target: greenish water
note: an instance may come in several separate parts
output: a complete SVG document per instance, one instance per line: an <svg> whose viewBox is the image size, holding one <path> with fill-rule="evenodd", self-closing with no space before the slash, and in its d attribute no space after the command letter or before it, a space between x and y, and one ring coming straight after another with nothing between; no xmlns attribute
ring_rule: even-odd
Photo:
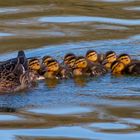
<svg viewBox="0 0 140 140"><path fill-rule="evenodd" d="M0 94L0 138L3 140L43 140L47 139L56 140L67 140L86 139L99 140L133 140L140 140L140 77L114 77L109 74L98 78L80 79L73 80L73 79L57 81L42 81L34 88L27 91L11 94ZM8 59L16 56L18 50L24 49L27 56L37 56L41 57L45 55L51 55L61 62L64 55L69 52L73 52L78 55L84 55L87 50L94 49L100 52L105 52L109 50L114 50L117 54L124 53L129 53L135 58L140 59L140 0L69 0L65 1L61 0L24 0L20 1L16 0L5 0L0 2L0 61Z"/></svg>

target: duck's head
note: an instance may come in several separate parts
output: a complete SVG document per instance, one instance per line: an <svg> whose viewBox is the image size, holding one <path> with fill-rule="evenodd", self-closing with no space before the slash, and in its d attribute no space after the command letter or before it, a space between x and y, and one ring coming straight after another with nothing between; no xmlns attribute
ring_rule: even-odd
<svg viewBox="0 0 140 140"><path fill-rule="evenodd" d="M87 60L92 61L90 62L94 62L98 61L98 53L94 50L89 50L88 52L87 50L86 56Z"/></svg>
<svg viewBox="0 0 140 140"><path fill-rule="evenodd" d="M85 68L88 66L88 63L85 57L81 56L79 56L78 58L77 56L74 66L74 68L84 69Z"/></svg>
<svg viewBox="0 0 140 140"><path fill-rule="evenodd" d="M37 58L32 58L34 59L30 59L28 63L28 66L30 70L37 71L41 69L41 67L40 60Z"/></svg>
<svg viewBox="0 0 140 140"><path fill-rule="evenodd" d="M117 56L115 52L113 51L108 51L107 53L106 51L105 57L103 62L103 66L104 65L106 69L110 69L111 68L111 64L115 61L117 60Z"/></svg>
<svg viewBox="0 0 140 140"><path fill-rule="evenodd" d="M71 57L67 62L68 69L69 68L74 68L75 60L76 62L76 57Z"/></svg>
<svg viewBox="0 0 140 140"><path fill-rule="evenodd" d="M114 74L122 74L122 72L125 68L125 64L120 61L114 61L111 66L111 73Z"/></svg>
<svg viewBox="0 0 140 140"><path fill-rule="evenodd" d="M47 66L46 67L48 72L57 72L59 70L60 66L58 62L59 61L52 59L54 60L49 60Z"/></svg>
<svg viewBox="0 0 140 140"><path fill-rule="evenodd" d="M108 51L107 53L106 51L105 58L106 60L111 63L115 61L117 58L117 56L115 52L113 51Z"/></svg>
<svg viewBox="0 0 140 140"><path fill-rule="evenodd" d="M75 54L71 53L69 53L65 55L64 58L64 64L66 64L67 66L68 61L73 58L76 58Z"/></svg>
<svg viewBox="0 0 140 140"><path fill-rule="evenodd" d="M53 60L53 57L52 57L48 55L47 55L43 57L42 60L42 64L46 66L47 66L48 62L48 61Z"/></svg>
<svg viewBox="0 0 140 140"><path fill-rule="evenodd" d="M116 59L118 60L126 65L127 65L131 63L131 57L127 54L123 54L119 55L120 56Z"/></svg>

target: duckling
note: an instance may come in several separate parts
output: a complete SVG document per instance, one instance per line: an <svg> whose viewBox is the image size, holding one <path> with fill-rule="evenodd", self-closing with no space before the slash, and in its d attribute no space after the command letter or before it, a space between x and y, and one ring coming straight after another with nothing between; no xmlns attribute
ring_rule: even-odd
<svg viewBox="0 0 140 140"><path fill-rule="evenodd" d="M54 58L48 55L44 56L42 59L42 63L43 65L47 65L47 64L49 60L53 60Z"/></svg>
<svg viewBox="0 0 140 140"><path fill-rule="evenodd" d="M38 80L43 80L44 79L43 74L45 73L44 68L43 70L39 59L37 58L31 58L33 59L29 59L28 64L28 70L32 72L37 75L38 75L39 79L38 77Z"/></svg>
<svg viewBox="0 0 140 140"><path fill-rule="evenodd" d="M113 51L110 51L106 52L104 60L102 63L108 71L111 69L111 65L116 59L117 61L117 56L115 52Z"/></svg>
<svg viewBox="0 0 140 140"><path fill-rule="evenodd" d="M123 63L125 68L124 69L122 72L123 73L131 75L140 75L140 61L139 60L135 60L130 57L130 55L126 54L123 54L119 55L120 56L116 59L120 62ZM117 67L116 69L118 69Z"/></svg>
<svg viewBox="0 0 140 140"><path fill-rule="evenodd" d="M81 56L79 56L78 58L77 56L75 63L74 62L73 76L90 76L91 74L91 70L88 65L88 62L85 57Z"/></svg>
<svg viewBox="0 0 140 140"><path fill-rule="evenodd" d="M73 75L75 76L79 76L83 75L88 76L98 76L102 75L106 73L106 69L101 65L96 64L92 63L91 63L84 57L81 56L77 58L74 65Z"/></svg>
<svg viewBox="0 0 140 140"><path fill-rule="evenodd" d="M130 64L131 62L132 64L132 60L134 63L134 59L133 61L132 58L129 56L131 55L125 54L120 54L117 59L119 61L125 64L126 65Z"/></svg>
<svg viewBox="0 0 140 140"><path fill-rule="evenodd" d="M124 74L125 64L117 60L113 62L111 66L111 73L114 75L120 75Z"/></svg>
<svg viewBox="0 0 140 140"><path fill-rule="evenodd" d="M29 70L38 72L40 69L41 68L40 61L38 58L32 58L34 59L30 59L28 62L28 66Z"/></svg>
<svg viewBox="0 0 140 140"><path fill-rule="evenodd" d="M104 54L99 54L94 50L88 50L85 57L86 57L87 60L91 62L97 63L101 63L104 59Z"/></svg>
<svg viewBox="0 0 140 140"><path fill-rule="evenodd" d="M46 67L46 71L44 75L45 78L54 79L54 78L58 79L63 78L67 78L67 73L65 72L67 72L65 68L61 67L58 61L54 59L53 60L49 60Z"/></svg>
<svg viewBox="0 0 140 140"><path fill-rule="evenodd" d="M75 60L76 62L76 57L74 56L70 58L69 57L69 61L68 59L65 65L65 67L67 67L69 69L73 69L74 68Z"/></svg>
<svg viewBox="0 0 140 140"><path fill-rule="evenodd" d="M69 53L64 56L63 64L67 65L69 60L73 58L76 58L75 54L71 53Z"/></svg>

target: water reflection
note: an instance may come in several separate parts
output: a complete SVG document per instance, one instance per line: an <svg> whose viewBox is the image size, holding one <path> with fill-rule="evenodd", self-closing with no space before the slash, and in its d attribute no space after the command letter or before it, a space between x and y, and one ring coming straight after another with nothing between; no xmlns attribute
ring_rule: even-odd
<svg viewBox="0 0 140 140"><path fill-rule="evenodd" d="M133 127L125 124L116 123L112 122L114 123L94 123L90 125L90 127L99 129L110 130L110 131L116 129L127 129Z"/></svg>
<svg viewBox="0 0 140 140"><path fill-rule="evenodd" d="M75 84L81 87L82 87L86 86L89 79L86 77L80 76L78 77L74 77L74 80Z"/></svg>
<svg viewBox="0 0 140 140"><path fill-rule="evenodd" d="M13 36L14 35L10 33L6 33L0 32L0 38L3 37Z"/></svg>
<svg viewBox="0 0 140 140"><path fill-rule="evenodd" d="M7 135L9 138L11 135L15 135L17 136L21 135L22 137L22 135L27 136L35 136L37 137L42 136L48 138L46 137L51 137L53 135L54 139L56 137L71 138L75 138L92 139L99 139L108 140L112 140L112 136L114 139L115 140L119 139L120 140L124 140L124 139L127 135L129 136L128 140L131 140L133 138L136 140L140 139L139 138L139 134L137 133L133 134L133 133L119 135L117 134L110 134L110 135L106 133L99 134L101 133L97 132L94 132L90 130L77 126L72 126L70 127L61 127L46 129L33 129L35 130L31 129L25 130L26 129L16 130L7 130L7 132L3 131L0 131L0 133L3 132L3 135Z"/></svg>
<svg viewBox="0 0 140 140"><path fill-rule="evenodd" d="M70 106L72 107L56 107L50 108L52 107L49 108L45 107L47 108L42 108L30 109L29 112L38 113L36 114L40 113L38 114L42 113L45 114L43 113L48 114L59 115L63 115L78 114L91 112L91 109L90 108L82 107L74 106Z"/></svg>
<svg viewBox="0 0 140 140"><path fill-rule="evenodd" d="M17 116L11 115L0 114L0 122L3 121L8 121L19 120L19 118Z"/></svg>
<svg viewBox="0 0 140 140"><path fill-rule="evenodd" d="M105 23L115 24L122 25L130 26L134 25L132 26L136 25L140 25L140 20L138 19L132 19L134 20L126 19L117 19L113 18L101 17L96 17L80 16L68 16L58 17L54 16L52 17L44 17L37 19L41 22L46 22L50 23L48 22L57 23L70 23L85 22L90 22Z"/></svg>
<svg viewBox="0 0 140 140"><path fill-rule="evenodd" d="M46 78L45 83L48 88L54 88L60 83L59 79L54 79L56 78L52 79L47 79Z"/></svg>

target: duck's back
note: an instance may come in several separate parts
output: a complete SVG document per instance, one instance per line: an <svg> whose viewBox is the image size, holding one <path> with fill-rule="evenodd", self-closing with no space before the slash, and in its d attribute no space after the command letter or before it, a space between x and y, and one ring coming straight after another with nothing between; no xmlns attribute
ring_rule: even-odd
<svg viewBox="0 0 140 140"><path fill-rule="evenodd" d="M125 72L126 74L135 75L140 75L140 62L134 62L136 63L132 63L125 68Z"/></svg>

